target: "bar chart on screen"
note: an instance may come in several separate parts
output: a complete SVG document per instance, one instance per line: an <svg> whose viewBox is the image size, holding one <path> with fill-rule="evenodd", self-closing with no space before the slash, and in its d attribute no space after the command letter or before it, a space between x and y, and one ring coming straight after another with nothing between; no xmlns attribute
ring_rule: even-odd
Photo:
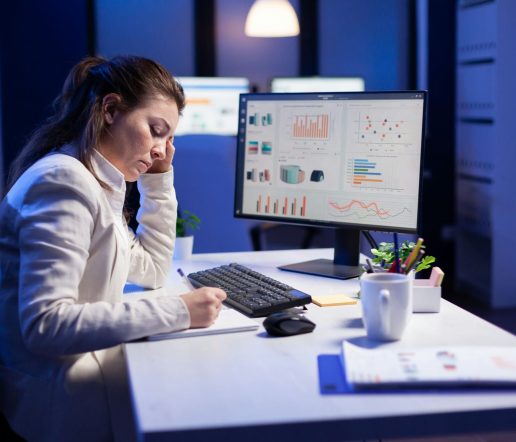
<svg viewBox="0 0 516 442"><path fill-rule="evenodd" d="M271 214L280 216L295 216L306 217L307 197L304 195L294 197L288 196L282 196L267 194L259 194L255 203L255 210L257 214Z"/></svg>
<svg viewBox="0 0 516 442"><path fill-rule="evenodd" d="M344 175L345 189L349 191L359 191L379 193L397 193L412 194L418 190L417 176L419 171L412 168L412 158L409 156L389 155L391 156L373 155L356 156L352 155L347 157L345 171Z"/></svg>
<svg viewBox="0 0 516 442"><path fill-rule="evenodd" d="M292 137L295 138L324 139L329 139L329 113L322 113L320 114L314 114L310 115L306 114L302 115L293 115L292 120Z"/></svg>

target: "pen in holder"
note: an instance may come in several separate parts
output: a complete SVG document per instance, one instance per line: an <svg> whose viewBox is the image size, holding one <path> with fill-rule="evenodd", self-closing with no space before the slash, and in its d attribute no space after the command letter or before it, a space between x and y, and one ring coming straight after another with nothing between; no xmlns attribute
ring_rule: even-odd
<svg viewBox="0 0 516 442"><path fill-rule="evenodd" d="M368 273L385 271L390 272L397 270L412 276L413 312L440 312L441 289L441 285L444 274L438 267L433 267L430 278L428 279L415 279L415 273L430 268L435 261L435 257L426 254L424 242L423 238L418 238L417 242L405 241L399 245L395 235L394 243L380 242L379 247L371 250L374 257L372 264L368 261L365 269ZM401 268L396 269L396 263L401 264Z"/></svg>
<svg viewBox="0 0 516 442"><path fill-rule="evenodd" d="M370 250L373 255L373 263L380 266L390 272L407 274L413 269L417 272L430 268L431 264L435 262L435 257L426 254L424 242L423 238L418 238L417 242L407 241L398 244L396 234L394 243L381 242L378 247Z"/></svg>

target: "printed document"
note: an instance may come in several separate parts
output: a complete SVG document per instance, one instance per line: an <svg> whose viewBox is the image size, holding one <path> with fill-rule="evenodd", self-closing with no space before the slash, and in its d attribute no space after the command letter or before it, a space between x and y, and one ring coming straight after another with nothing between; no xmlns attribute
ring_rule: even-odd
<svg viewBox="0 0 516 442"><path fill-rule="evenodd" d="M450 346L422 348L388 348L364 349L344 340L342 347L342 355L347 383L354 388L377 388L394 386L401 387L441 386L516 386L516 347L458 346Z"/></svg>

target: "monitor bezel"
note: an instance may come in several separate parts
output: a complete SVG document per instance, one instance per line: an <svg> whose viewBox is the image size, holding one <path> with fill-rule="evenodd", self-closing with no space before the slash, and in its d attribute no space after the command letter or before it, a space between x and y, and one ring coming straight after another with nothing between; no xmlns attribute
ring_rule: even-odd
<svg viewBox="0 0 516 442"><path fill-rule="evenodd" d="M241 94L239 102L239 116L238 133L236 139L236 162L234 204L233 214L235 218L247 219L285 224L341 229L394 232L413 234L420 231L422 222L423 175L425 150L426 126L426 118L428 102L428 92L424 90L392 90L386 91L340 92L330 92L318 93L314 92L292 93L255 93ZM413 228L367 224L334 222L314 219L299 219L277 216L272 217L263 215L239 213L238 209L241 205L245 180L244 174L245 170L245 126L248 118L242 118L242 107L248 100L253 98L265 101L269 97L283 96L286 98L303 100L305 96L331 97L337 95L345 99L345 96L376 96L381 95L391 99L398 95L402 98L417 94L421 95L423 102L423 107L421 139L421 151L419 177L419 185L416 227Z"/></svg>

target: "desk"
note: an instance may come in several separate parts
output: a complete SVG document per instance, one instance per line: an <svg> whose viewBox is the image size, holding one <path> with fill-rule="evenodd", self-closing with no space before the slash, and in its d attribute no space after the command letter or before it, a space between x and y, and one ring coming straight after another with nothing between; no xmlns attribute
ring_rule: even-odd
<svg viewBox="0 0 516 442"><path fill-rule="evenodd" d="M359 305L321 308L311 304L306 315L318 324L313 333L284 338L269 338L261 327L257 332L250 332L153 342L138 342L126 344L126 354L138 431L144 440L205 441L221 440L228 441L324 441L431 435L516 429L516 391L474 391L439 393L380 393L333 395L319 395L317 356L321 354L338 353L342 339L365 336ZM516 345L516 337L444 300L439 314L414 314L402 341L386 345L404 346L459 345L465 344L490 345ZM191 261L178 263L185 273L237 261L313 295L350 292L358 290L357 280L343 281L284 272L275 268L280 265L308 259L331 258L331 249L312 249L300 251L276 251L194 255ZM175 270L171 274L170 284L179 283Z"/></svg>

